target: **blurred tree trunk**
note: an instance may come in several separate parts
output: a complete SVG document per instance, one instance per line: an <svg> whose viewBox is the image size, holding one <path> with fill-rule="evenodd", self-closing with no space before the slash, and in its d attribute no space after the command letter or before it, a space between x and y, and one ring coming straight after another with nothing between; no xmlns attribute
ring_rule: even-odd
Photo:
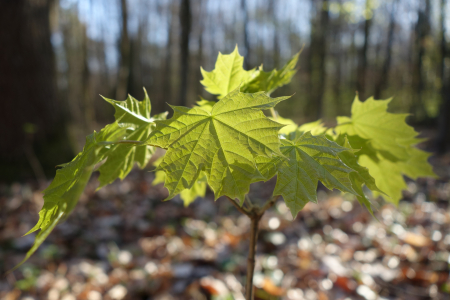
<svg viewBox="0 0 450 300"><path fill-rule="evenodd" d="M369 40L372 23L372 17L366 17L364 24L364 40L363 45L359 52L358 60L357 77L357 82L356 88L359 94L359 98L363 101L365 100L367 95L365 94L367 66L367 52L369 44ZM372 0L366 0L365 6L367 10L371 9L370 2Z"/></svg>
<svg viewBox="0 0 450 300"><path fill-rule="evenodd" d="M450 78L446 78L445 65L445 60L448 55L446 47L446 27L445 23L446 17L446 9L447 5L446 0L441 0L441 14L440 18L441 36L441 43L440 47L441 53L440 72L441 82L441 102L440 113L438 119L438 126L437 147L438 153L444 153L447 149L450 140Z"/></svg>
<svg viewBox="0 0 450 300"><path fill-rule="evenodd" d="M394 34L396 14L397 4L398 0L394 0L391 9L390 17L390 21L388 31L387 43L386 50L385 59L375 87L374 95L375 99L381 99L381 92L386 88L389 76L389 72L391 64L392 54L392 47Z"/></svg>
<svg viewBox="0 0 450 300"><path fill-rule="evenodd" d="M280 54L279 39L278 20L276 14L275 0L270 0L268 8L269 8L269 12L271 16L273 24L274 29L273 42L273 51L272 56L273 64L273 68L280 68Z"/></svg>
<svg viewBox="0 0 450 300"><path fill-rule="evenodd" d="M192 20L191 11L191 5L190 0L181 0L181 5L179 14L181 30L180 51L180 106L187 106L188 79L189 67L189 44L191 29Z"/></svg>
<svg viewBox="0 0 450 300"><path fill-rule="evenodd" d="M244 41L245 52L244 59L244 67L246 70L250 70L250 51L249 34L249 30L248 26L249 20L247 4L247 0L241 0L241 9L244 15L244 21L243 19L244 25L244 29L243 33Z"/></svg>
<svg viewBox="0 0 450 300"><path fill-rule="evenodd" d="M326 0L318 1L311 0L312 5L316 7L317 10L316 19L311 21L311 40L309 52L308 68L309 74L308 82L310 98L307 107L307 113L311 118L321 118L323 111L323 97L325 88L326 76L325 62L326 58L327 37L329 18L329 13L325 5Z"/></svg>
<svg viewBox="0 0 450 300"><path fill-rule="evenodd" d="M127 0L120 0L121 8L122 28L120 42L120 61L119 65L117 85L116 92L116 100L123 100L127 97L128 83L128 79L130 71L130 43L128 31L128 15Z"/></svg>
<svg viewBox="0 0 450 300"><path fill-rule="evenodd" d="M87 36L87 31L85 27L84 28L82 38L83 39L82 43L83 51L82 56L83 54L83 70L82 74L83 84L83 88L84 96L83 94L84 106L84 121L87 133L91 133L95 126L95 108L94 103L92 98L91 87L91 73L89 67L89 54L88 52L89 40Z"/></svg>
<svg viewBox="0 0 450 300"><path fill-rule="evenodd" d="M128 81L128 88L129 94L138 99L143 99L144 95L143 90L142 67L142 59L141 61L142 53L142 43L144 39L144 26L140 21L139 23L137 33L135 36L130 39L130 65Z"/></svg>
<svg viewBox="0 0 450 300"><path fill-rule="evenodd" d="M415 47L417 56L416 56L414 65L413 70L413 85L412 87L414 91L413 96L413 102L411 106L411 112L415 117L416 120L422 120L427 118L427 113L423 102L422 95L424 89L423 66L423 61L425 53L426 47L426 40L430 33L430 0L425 0L425 7L424 11L419 5L418 14L418 19L415 30Z"/></svg>
<svg viewBox="0 0 450 300"><path fill-rule="evenodd" d="M196 97L200 96L204 93L204 89L200 82L202 79L201 71L200 70L200 66L203 66L203 59L204 55L203 50L204 45L203 44L204 20L203 7L203 1L199 0L197 6L198 4L198 13L197 17L198 31L198 45L197 62L197 66L195 67L196 79L195 85L196 87Z"/></svg>
<svg viewBox="0 0 450 300"><path fill-rule="evenodd" d="M64 161L70 151L66 143L63 104L57 99L56 80L56 72L54 54L51 42L51 26L50 22L54 1L18 0L1 2L0 17L0 27L2 31L0 35L0 88L2 99L0 103L0 146L0 163L2 171L0 176L0 180L12 181L19 176L29 176L33 174L30 168L31 161L24 157L24 152L31 151L35 162L43 164L44 168L49 166L50 157L53 165L59 160Z"/></svg>
<svg viewBox="0 0 450 300"><path fill-rule="evenodd" d="M342 25L344 21L343 13L339 13L339 17L334 20L334 24L331 26L330 33L333 38L333 42L334 46L331 47L332 54L335 67L334 79L332 84L333 96L334 103L337 115L345 115L347 108L343 106L342 99L342 66L343 54L341 49L342 29ZM338 2L341 4L341 1Z"/></svg>
<svg viewBox="0 0 450 300"><path fill-rule="evenodd" d="M69 117L67 121L68 129L68 134L72 148L76 152L81 151L84 144L86 135L90 133L94 127L94 121L95 115L93 101L91 94L91 76L88 62L89 58L88 53L88 47L89 41L87 35L87 29L85 24L80 21L78 14L75 10L64 11L63 18L69 22L64 22L61 26L61 30L64 36L63 42L63 46L65 62L67 66L63 75L67 83L66 87L62 91L69 110Z"/></svg>
<svg viewBox="0 0 450 300"><path fill-rule="evenodd" d="M162 64L162 96L157 102L152 105L155 113L159 113L167 110L166 103L171 103L172 93L172 66L173 38L173 32L175 24L174 12L174 8L173 1L169 1L167 12L162 11L161 13L166 13L168 17L167 43L165 48L164 55L164 60Z"/></svg>

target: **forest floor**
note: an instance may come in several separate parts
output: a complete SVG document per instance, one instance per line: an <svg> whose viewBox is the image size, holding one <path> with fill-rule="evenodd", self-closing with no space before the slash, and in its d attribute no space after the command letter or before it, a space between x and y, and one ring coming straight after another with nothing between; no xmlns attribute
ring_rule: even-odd
<svg viewBox="0 0 450 300"><path fill-rule="evenodd" d="M21 268L6 276L2 275L21 260L32 244L35 235L21 237L36 223L43 200L41 191L32 183L17 183L0 187L0 299L98 300L143 299L244 299L242 283L245 279L246 259L248 248L249 220L238 212L226 199L220 198L215 204L211 193L185 208L179 199L162 202L167 194L162 185L152 186L153 173L135 170L123 181L119 181L96 192L97 180L92 179L75 210L65 222L58 225L38 251ZM450 155L432 161L442 178L410 182L398 207L376 200L376 219L350 197L318 187L319 204L309 203L294 220L284 203L280 201L263 216L260 226L255 277L256 299L324 300L375 299L450 299L449 267L450 263ZM269 198L274 182L254 185L250 196L253 200Z"/></svg>

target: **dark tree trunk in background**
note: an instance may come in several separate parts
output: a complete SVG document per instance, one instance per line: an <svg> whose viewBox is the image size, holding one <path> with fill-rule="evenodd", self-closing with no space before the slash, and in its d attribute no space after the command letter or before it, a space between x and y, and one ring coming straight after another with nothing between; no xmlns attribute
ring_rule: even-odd
<svg viewBox="0 0 450 300"><path fill-rule="evenodd" d="M198 48L199 46L198 55L198 66L202 66L203 64L203 35L201 32L200 35L198 39ZM202 79L200 68L199 67L196 71L197 76L196 85L197 89L196 90L197 95L195 96L200 96L203 94L204 90L203 85L199 84Z"/></svg>
<svg viewBox="0 0 450 300"><path fill-rule="evenodd" d="M162 98L158 101L152 105L154 113L159 113L167 110L168 108L165 103L171 103L172 97L172 65L173 37L173 33L175 21L173 10L174 6L172 1L171 1L167 11L165 12L168 16L168 20L167 41L166 47L164 55L164 60L162 64Z"/></svg>
<svg viewBox="0 0 450 300"><path fill-rule="evenodd" d="M247 5L247 1L245 0L241 0L241 9L244 15L243 21L244 23L244 32L243 30L244 42L245 51L244 60L244 67L246 70L250 70L250 51L249 34L249 30L248 26L249 20Z"/></svg>
<svg viewBox="0 0 450 300"><path fill-rule="evenodd" d="M342 25L344 21L343 15L344 14L340 13L338 18L334 20L334 22L331 26L330 33L333 38L333 44L330 48L335 66L334 80L332 84L333 96L334 103L337 115L342 115L346 114L346 110L347 108L343 106L341 93L342 89L342 68L343 54L341 48L341 41L342 37L341 33L342 29ZM342 4L340 0L339 4Z"/></svg>
<svg viewBox="0 0 450 300"><path fill-rule="evenodd" d="M441 64L440 68L441 86L441 102L440 113L438 119L438 126L437 147L438 153L444 153L447 149L450 142L450 78L446 78L445 65L445 60L447 57L446 40L445 36L446 32L446 27L445 22L446 18L446 14L445 10L446 6L446 0L441 0L441 17L440 21L441 33Z"/></svg>
<svg viewBox="0 0 450 300"><path fill-rule="evenodd" d="M130 67L128 81L128 88L129 94L136 98L140 100L144 97L143 87L142 68L142 59L141 61L142 53L142 43L144 39L144 35L143 24L139 23L138 27L138 31L134 37L130 39ZM150 72L150 76L153 74Z"/></svg>
<svg viewBox="0 0 450 300"><path fill-rule="evenodd" d="M62 96L66 103L69 113L66 121L68 134L72 148L76 152L81 151L84 145L86 135L91 133L94 126L94 103L90 91L90 86L91 82L90 78L88 45L87 28L85 24L81 22L77 13L69 14L62 16L70 22L65 22L61 27L61 31L64 36L62 48L64 50L66 67L62 75L65 79L67 84L61 92Z"/></svg>
<svg viewBox="0 0 450 300"><path fill-rule="evenodd" d="M268 7L269 9L269 15L271 16L273 24L274 29L273 42L273 52L272 56L273 60L273 68L280 68L280 53L279 40L280 42L279 36L278 23L276 13L275 1L271 0Z"/></svg>
<svg viewBox="0 0 450 300"><path fill-rule="evenodd" d="M200 82L202 79L202 75L200 70L200 66L203 66L203 43L204 21L204 16L205 18L203 7L203 1L199 0L197 5L198 5L197 21L198 27L198 43L197 64L195 68L196 78L195 86L196 84L196 97L200 96L204 93L204 89Z"/></svg>
<svg viewBox="0 0 450 300"><path fill-rule="evenodd" d="M419 6L418 13L418 19L415 30L415 42L416 56L414 65L413 76L413 87L414 91L413 98L413 102L411 106L411 112L414 116L416 120L426 119L427 115L423 101L422 97L422 93L425 87L423 71L423 61L426 49L425 46L427 36L430 34L430 0L425 0L425 9Z"/></svg>
<svg viewBox="0 0 450 300"><path fill-rule="evenodd" d="M24 155L25 149L30 149L46 168L51 156L53 165L60 159L66 159L68 151L64 143L65 129L62 103L57 99L54 55L51 42L50 14L54 1L20 0L5 0L1 2L0 17L0 88L2 100L0 102L0 163L2 170L0 180L12 181L18 176L29 176L33 174L30 170L30 163ZM31 131L35 127L35 134L25 134L24 125ZM32 143L31 136L35 137L36 143Z"/></svg>
<svg viewBox="0 0 450 300"><path fill-rule="evenodd" d="M190 0L181 0L181 5L179 14L181 30L180 51L180 106L187 106L188 79L189 67L189 44L191 29L192 18L191 13L191 7Z"/></svg>
<svg viewBox="0 0 450 300"><path fill-rule="evenodd" d="M374 95L375 99L381 99L381 92L386 88L389 76L389 72L391 64L392 54L392 49L393 39L394 35L395 23L397 4L398 0L395 0L392 5L391 9L390 20L388 31L387 43L386 50L385 59L375 87Z"/></svg>
<svg viewBox="0 0 450 300"><path fill-rule="evenodd" d="M329 17L329 13L325 6L325 0L317 1L312 0L311 3L315 6L318 11L317 15L318 19L311 21L311 42L309 50L308 70L309 72L309 89L310 99L306 109L310 114L310 119L318 118L322 118L323 100L325 87L326 75L325 64L326 58L327 36Z"/></svg>
<svg viewBox="0 0 450 300"><path fill-rule="evenodd" d="M365 93L367 70L367 54L369 43L370 31L372 23L372 18L367 18L364 23L364 40L363 45L359 52L358 60L357 77L357 84L356 88L358 92L360 100L364 101L367 96ZM370 9L370 0L366 0L366 9Z"/></svg>
<svg viewBox="0 0 450 300"><path fill-rule="evenodd" d="M127 0L120 0L121 7L122 27L120 42L120 61L119 65L117 85L116 92L116 100L123 100L127 97L128 83L128 79L130 71L130 43L128 31L128 15Z"/></svg>
<svg viewBox="0 0 450 300"><path fill-rule="evenodd" d="M87 30L86 27L83 31L82 40L83 38L83 71L82 75L83 83L83 92L84 114L84 121L87 133L90 134L94 128L95 124L95 109L94 102L92 98L91 87L91 73L89 67L89 57L88 48L89 40L87 36Z"/></svg>

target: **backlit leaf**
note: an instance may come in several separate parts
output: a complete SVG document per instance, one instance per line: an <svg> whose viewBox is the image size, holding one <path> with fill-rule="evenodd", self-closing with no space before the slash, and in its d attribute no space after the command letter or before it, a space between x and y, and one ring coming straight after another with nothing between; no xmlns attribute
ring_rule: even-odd
<svg viewBox="0 0 450 300"><path fill-rule="evenodd" d="M402 190L407 187L403 177L405 175L415 179L428 176L435 177L431 167L427 161L429 154L415 147L415 145L423 140L417 138L417 132L405 122L406 114L395 114L387 112L388 105L391 100L375 100L371 98L362 103L357 96L352 104L352 117L338 117L338 125L334 130L341 134L346 134L352 147L362 149L355 153L359 158L358 163L368 169L370 174L376 181L378 187L388 196L387 200L397 204L402 197Z"/></svg>
<svg viewBox="0 0 450 300"><path fill-rule="evenodd" d="M150 117L151 109L151 102L144 88L145 96L144 101L139 101L129 95L125 101L119 101L103 98L115 107L115 117L120 126L126 129L127 134L125 139L141 142L145 141L149 136L154 125L154 119L165 119L166 113L161 114L154 117ZM123 179L127 176L132 169L135 163L142 169L146 166L151 157L154 152L154 148L147 145L124 144L117 144L112 146L107 154L107 160L99 169L100 173L99 180L100 184L99 189L104 186L111 183L118 178Z"/></svg>
<svg viewBox="0 0 450 300"><path fill-rule="evenodd" d="M337 138L336 142L340 145L351 150L343 151L339 153L339 157L346 165L354 170L354 172L350 173L350 180L351 180L353 189L359 194L356 196L357 200L367 208L373 216L373 212L370 201L363 191L362 186L365 185L371 190L375 192L383 193L376 184L375 180L369 173L368 168L361 166L358 162L358 157L354 154L359 150L354 150L350 144L346 136L341 135Z"/></svg>
<svg viewBox="0 0 450 300"><path fill-rule="evenodd" d="M282 139L281 151L288 159L279 159L276 157L272 160L265 158L257 158L259 171L264 175L267 180L277 174L277 182L273 195L282 195L294 218L300 210L309 202L317 202L316 191L319 179L328 189L337 189L357 195L357 192L353 189L349 174L355 171L343 163L339 156L340 153L349 149L341 146L334 142L327 139L323 136L313 136L310 132L306 132L292 140L286 139Z"/></svg>
<svg viewBox="0 0 450 300"><path fill-rule="evenodd" d="M125 130L119 127L116 122L107 126L97 133L95 132L87 137L85 147L71 162L64 164L63 168L56 171L56 176L48 188L43 191L44 195L44 204L39 213L39 218L38 222L27 234L40 230L31 249L27 252L26 256L20 264L15 267L16 268L28 259L44 241L45 239L58 223L69 215L77 203L93 171L95 165L103 159L108 151L108 149L103 142L114 141L120 139L123 135Z"/></svg>
<svg viewBox="0 0 450 300"><path fill-rule="evenodd" d="M205 171L208 183L214 192L216 199L223 195L244 200L244 195L248 192L250 182L261 176L256 168L255 155L270 157L274 154L280 155L278 132L282 125L266 117L261 111L275 106L279 102L288 97L270 98L266 93L244 94L237 89L229 94L214 105L210 112L198 107L191 108L179 107L173 107L174 115L170 120L156 121L156 128L152 133L147 143L153 145L167 149L166 155L158 168L166 173L165 187L169 190L168 200L185 189L190 189L197 180L201 171Z"/></svg>
<svg viewBox="0 0 450 300"><path fill-rule="evenodd" d="M402 140L408 140L417 137L417 132L404 121L409 114L395 114L387 112L388 105L392 99L382 100L374 100L372 97L363 102L356 96L351 109L351 117L337 117L338 125L335 130L340 134L356 135L364 139L369 140L372 146L377 150L386 151L390 153L399 159L407 159L409 155L406 147L400 144Z"/></svg>
<svg viewBox="0 0 450 300"><path fill-rule="evenodd" d="M202 172L198 179L190 189L185 189L180 192L180 197L183 201L185 207L189 206L193 202L194 202L196 198L200 197L204 197L206 192L206 186L207 184L206 175ZM165 182L166 177L165 172L160 170L155 172L155 178L152 183L154 185ZM154 163L155 166L159 166L159 165L162 160L162 158Z"/></svg>
<svg viewBox="0 0 450 300"><path fill-rule="evenodd" d="M145 167L154 151L153 147L144 144L140 145L135 143L147 140L156 119L165 119L166 113L150 118L151 108L150 100L146 92L144 101L138 101L130 96L124 101L117 101L104 98L115 107L115 122L108 125L99 132L95 132L87 137L84 149L71 162L60 165L61 169L57 170L55 178L50 185L44 192L44 205L39 213L40 217L38 222L27 234L40 230L32 247L21 264L29 258L43 242L48 235L58 223L69 215L77 203L96 165L106 159L105 163L99 168L100 174L100 188L118 178L123 179L131 170L135 163L141 168Z"/></svg>
<svg viewBox="0 0 450 300"><path fill-rule="evenodd" d="M256 74L254 69L247 71L243 69L243 62L244 58L239 54L237 45L231 54L225 54L219 53L215 66L215 69L210 72L208 72L201 68L203 79L201 82L209 93L217 95L219 99L224 97L229 93L237 88L242 84L252 79Z"/></svg>
<svg viewBox="0 0 450 300"><path fill-rule="evenodd" d="M241 91L251 93L262 91L266 91L269 95L273 92L278 88L287 84L290 83L292 78L295 74L297 72L296 67L300 53L301 52L297 52L280 70L274 69L268 72L264 71L262 65L256 72L257 75L247 82L243 83Z"/></svg>

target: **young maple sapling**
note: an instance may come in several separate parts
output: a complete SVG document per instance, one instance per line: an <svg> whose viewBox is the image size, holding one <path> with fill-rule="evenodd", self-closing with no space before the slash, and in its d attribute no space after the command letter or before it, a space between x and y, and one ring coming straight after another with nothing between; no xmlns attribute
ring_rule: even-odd
<svg viewBox="0 0 450 300"><path fill-rule="evenodd" d="M251 221L246 283L246 299L253 299L253 278L259 222L264 213L282 197L294 218L308 202L317 202L316 189L320 180L327 189L335 189L351 194L372 213L371 203L363 191L364 185L376 195L381 195L388 201L396 203L401 199L401 191L407 187L403 175L413 178L435 176L427 161L429 154L415 147L421 140L417 138L417 132L405 122L406 114L393 114L386 111L391 100L376 100L370 98L363 102L356 97L352 105L350 117L338 117L335 128L326 128L320 120L299 126L291 120L279 117L274 106L290 97L269 97L273 91L290 82L295 73L299 54L294 55L280 70L264 71L262 67L243 70L243 59L237 48L229 55L219 54L214 70L210 72L201 69L205 90L217 96L217 101L200 100L191 108L172 105L173 117L166 119L167 113L151 116L151 104L146 92L143 102L129 96L124 102L105 98L115 109L115 122L88 136L83 151L57 171L55 179L44 192L44 205L39 214L39 221L27 234L39 230L33 245L20 265L32 255L59 222L66 218L73 209L98 163L106 161L98 168L100 187L126 177L136 163L141 168L145 167L157 148L166 149L165 155L157 161L155 183L163 182L169 193L167 200L179 195L187 206L199 196L204 196L207 185L214 193L215 199L224 196L242 213L249 217ZM272 196L260 208L246 196L252 183L269 180L276 176L276 184ZM264 111L270 111L271 117L265 116Z"/></svg>

